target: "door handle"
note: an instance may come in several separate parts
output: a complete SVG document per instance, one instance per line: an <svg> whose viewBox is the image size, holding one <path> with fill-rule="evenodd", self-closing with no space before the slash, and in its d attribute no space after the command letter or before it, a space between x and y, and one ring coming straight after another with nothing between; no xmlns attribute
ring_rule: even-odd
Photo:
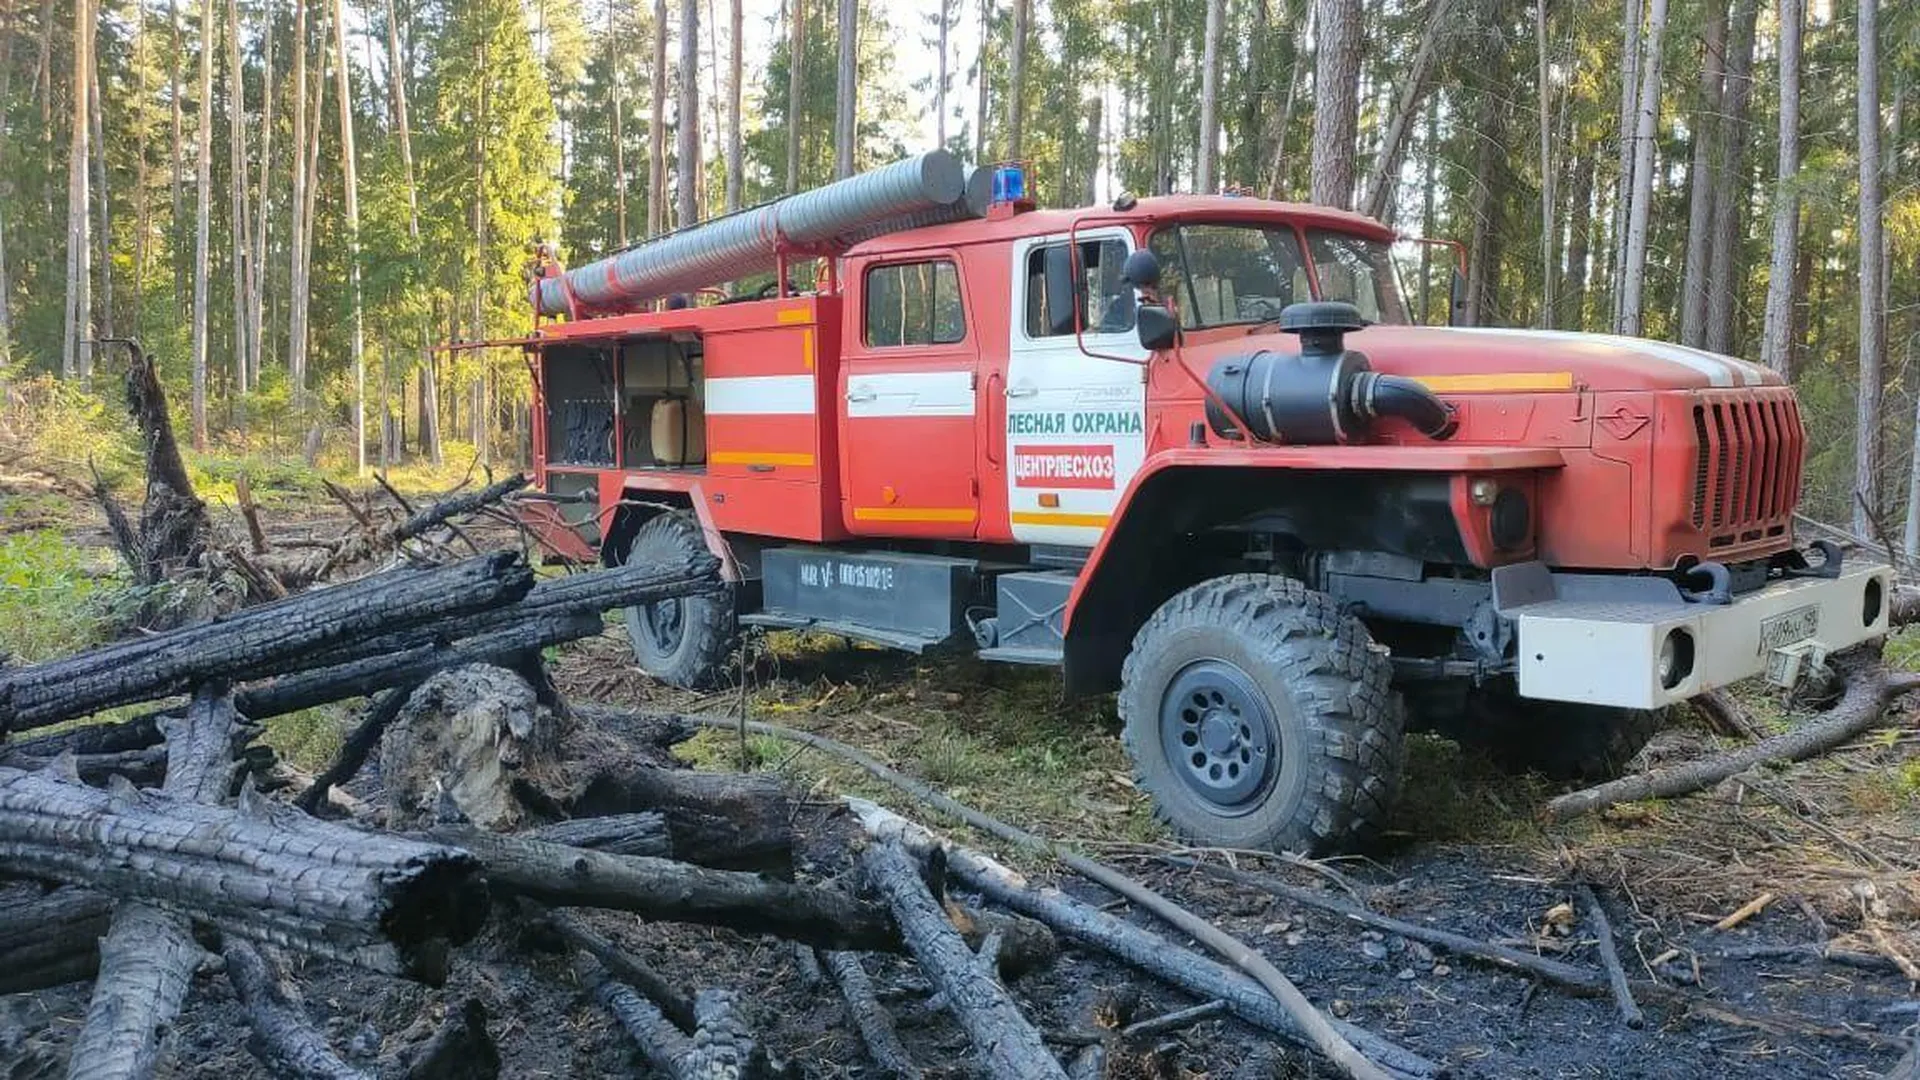
<svg viewBox="0 0 1920 1080"><path fill-rule="evenodd" d="M997 398L1002 397L994 392L1003 382L1003 375L997 370L991 372L988 377L987 404L987 429L984 434L983 448L986 460L989 465L997 469L1001 464L1001 457L998 451L998 441L1004 437L1005 421L1003 416L996 418L994 405ZM1004 414L1005 408L1003 403L999 411Z"/></svg>
<svg viewBox="0 0 1920 1080"><path fill-rule="evenodd" d="M862 387L850 389L846 395L846 400L850 402L867 402L876 400L878 396L877 391L870 388Z"/></svg>
<svg viewBox="0 0 1920 1080"><path fill-rule="evenodd" d="M1030 397L1038 394L1039 388L1032 383L1023 381L1009 386L1006 391L1006 396L1011 398Z"/></svg>

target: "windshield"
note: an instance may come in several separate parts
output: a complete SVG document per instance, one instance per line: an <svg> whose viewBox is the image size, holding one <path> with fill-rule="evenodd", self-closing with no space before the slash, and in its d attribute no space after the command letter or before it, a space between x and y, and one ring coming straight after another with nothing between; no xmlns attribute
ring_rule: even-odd
<svg viewBox="0 0 1920 1080"><path fill-rule="evenodd" d="M1181 326L1195 328L1255 323L1276 319L1288 304L1314 299L1298 234L1291 226L1197 223L1159 229L1148 243L1162 265L1162 288L1178 307ZM1306 238L1320 281L1320 299L1352 302L1370 322L1397 324L1409 322L1386 243L1340 233L1312 229Z"/></svg>

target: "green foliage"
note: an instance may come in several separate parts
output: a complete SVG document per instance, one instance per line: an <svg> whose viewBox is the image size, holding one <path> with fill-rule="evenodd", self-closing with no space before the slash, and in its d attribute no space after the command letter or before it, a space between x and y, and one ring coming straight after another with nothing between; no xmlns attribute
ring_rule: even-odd
<svg viewBox="0 0 1920 1080"><path fill-rule="evenodd" d="M48 528L0 534L0 648L27 662L44 660L100 643L113 623L108 605L124 582L112 555L99 548L77 545L62 531ZM10 517L16 512L13 496L0 497L0 516Z"/></svg>

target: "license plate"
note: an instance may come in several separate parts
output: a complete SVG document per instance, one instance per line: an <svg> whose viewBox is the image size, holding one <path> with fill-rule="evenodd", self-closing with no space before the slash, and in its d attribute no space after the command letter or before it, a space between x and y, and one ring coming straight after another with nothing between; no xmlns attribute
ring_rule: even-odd
<svg viewBox="0 0 1920 1080"><path fill-rule="evenodd" d="M1760 626L1759 654L1763 655L1781 647L1810 638L1817 633L1819 626L1819 606L1804 606L1764 619Z"/></svg>

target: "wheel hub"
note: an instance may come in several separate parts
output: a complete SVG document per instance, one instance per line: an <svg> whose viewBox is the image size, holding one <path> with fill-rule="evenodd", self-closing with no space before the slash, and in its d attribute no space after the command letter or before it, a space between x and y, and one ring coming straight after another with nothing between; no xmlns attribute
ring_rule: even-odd
<svg viewBox="0 0 1920 1080"><path fill-rule="evenodd" d="M683 614L681 601L677 598L660 601L647 605L642 609L640 621L653 648L663 654L671 653L678 645L683 632Z"/></svg>
<svg viewBox="0 0 1920 1080"><path fill-rule="evenodd" d="M1258 804L1270 786L1280 757L1272 715L1263 694L1241 668L1222 660L1200 660L1186 666L1171 682L1162 703L1161 726L1163 747L1181 781L1192 793L1222 812L1243 812Z"/></svg>

